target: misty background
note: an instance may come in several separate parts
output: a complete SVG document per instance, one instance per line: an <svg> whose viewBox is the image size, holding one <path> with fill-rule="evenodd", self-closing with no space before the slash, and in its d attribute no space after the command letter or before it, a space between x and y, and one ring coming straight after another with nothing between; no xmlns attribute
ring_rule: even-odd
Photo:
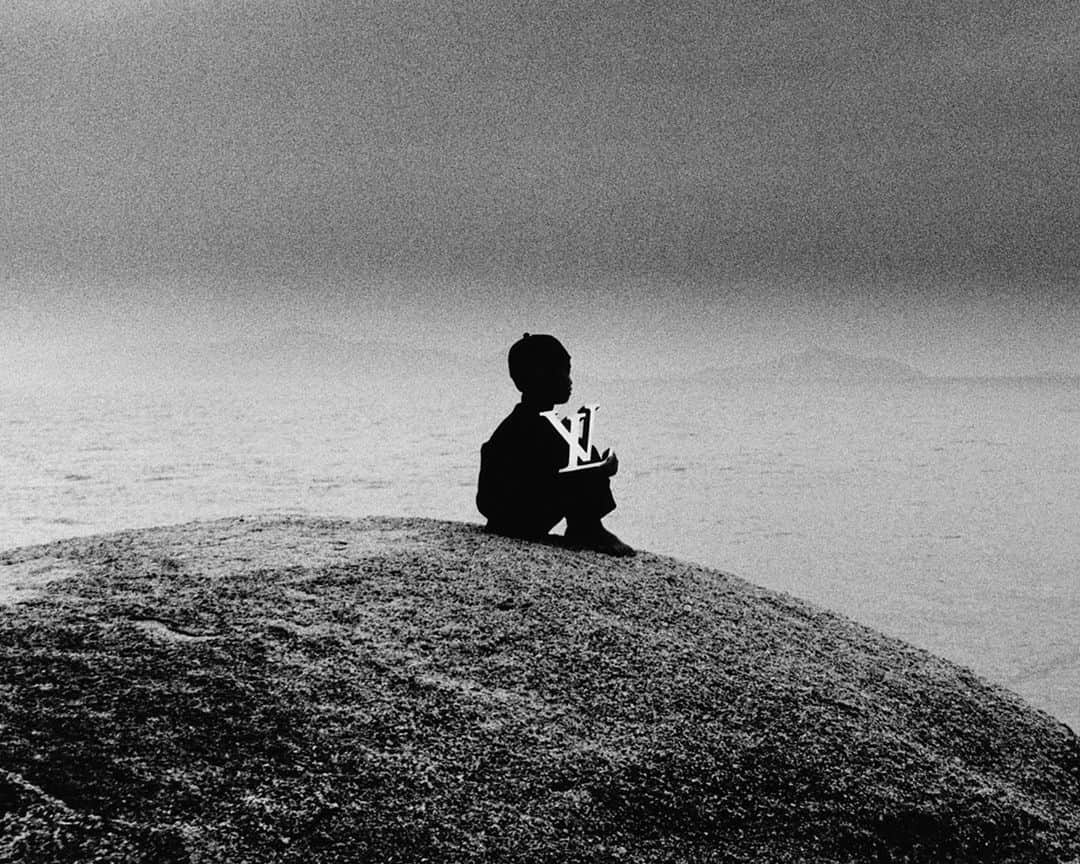
<svg viewBox="0 0 1080 864"><path fill-rule="evenodd" d="M574 357L575 398L600 403L599 435L621 455L612 526L632 544L698 561L837 609L972 667L1073 724L1079 702L1080 538L1080 159L1080 8L1074 2L508 2L288 0L5 0L0 14L0 548L78 534L250 512L416 515L471 520L479 445L518 398L506 375L505 350L525 331L557 334Z"/></svg>
<svg viewBox="0 0 1080 864"><path fill-rule="evenodd" d="M1077 295L1080 12L1072 2L684 2L670 3L343 2L334 0L8 0L0 11L0 359L10 377L80 366L84 347L104 361L132 345L229 340L297 327L485 357L502 350L524 330L557 332L585 367L650 375L761 360L820 344L857 354L884 354L936 375L1080 373L1080 300Z"/></svg>

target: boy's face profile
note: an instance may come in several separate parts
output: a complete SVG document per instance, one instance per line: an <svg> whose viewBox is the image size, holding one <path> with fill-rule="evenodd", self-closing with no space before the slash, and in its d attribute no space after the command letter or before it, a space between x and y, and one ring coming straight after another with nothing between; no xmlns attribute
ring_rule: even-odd
<svg viewBox="0 0 1080 864"><path fill-rule="evenodd" d="M563 361L552 364L550 381L552 401L556 404L565 403L570 397L572 391L571 362L569 355Z"/></svg>
<svg viewBox="0 0 1080 864"><path fill-rule="evenodd" d="M525 388L522 392L525 397L538 402L558 404L565 403L570 397L572 391L571 368L570 357L554 358L534 368Z"/></svg>

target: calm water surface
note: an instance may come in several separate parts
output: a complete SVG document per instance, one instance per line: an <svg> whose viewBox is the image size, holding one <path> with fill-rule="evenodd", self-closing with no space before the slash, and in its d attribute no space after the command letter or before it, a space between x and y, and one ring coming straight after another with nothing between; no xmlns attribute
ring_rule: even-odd
<svg viewBox="0 0 1080 864"><path fill-rule="evenodd" d="M598 444L615 446L623 466L614 485L620 506L608 523L631 544L713 566L821 604L973 668L1080 730L1080 418L1080 388L1073 382L950 381L867 387L778 388L686 382L577 383L573 401L599 402ZM478 521L473 502L479 445L513 404L516 394L497 383L481 387L459 381L436 386L186 386L158 392L3 393L0 417L0 548L110 530L258 512L415 515Z"/></svg>

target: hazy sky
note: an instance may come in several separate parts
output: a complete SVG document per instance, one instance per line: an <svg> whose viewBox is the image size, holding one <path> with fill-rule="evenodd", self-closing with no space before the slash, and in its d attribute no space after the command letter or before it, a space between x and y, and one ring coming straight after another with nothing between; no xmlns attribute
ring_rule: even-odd
<svg viewBox="0 0 1080 864"><path fill-rule="evenodd" d="M528 329L558 331L583 357L643 370L676 368L685 353L702 362L740 362L813 343L897 357L931 372L1080 370L1080 4L1069 2L842 2L363 2L336 0L3 0L0 23L0 337L11 343L98 333L125 338L180 332L218 336L298 324L489 352Z"/></svg>

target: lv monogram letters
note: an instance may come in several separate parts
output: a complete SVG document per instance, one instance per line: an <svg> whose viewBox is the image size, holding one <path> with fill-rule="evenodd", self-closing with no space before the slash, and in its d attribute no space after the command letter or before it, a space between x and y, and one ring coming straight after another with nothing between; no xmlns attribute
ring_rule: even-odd
<svg viewBox="0 0 1080 864"><path fill-rule="evenodd" d="M599 405L585 405L580 408L578 412L565 418L560 418L555 410L540 412L541 416L545 417L569 446L569 454L567 466L559 470L562 473L588 468L599 463L590 460L593 447L592 440L595 426L594 417L599 408Z"/></svg>

